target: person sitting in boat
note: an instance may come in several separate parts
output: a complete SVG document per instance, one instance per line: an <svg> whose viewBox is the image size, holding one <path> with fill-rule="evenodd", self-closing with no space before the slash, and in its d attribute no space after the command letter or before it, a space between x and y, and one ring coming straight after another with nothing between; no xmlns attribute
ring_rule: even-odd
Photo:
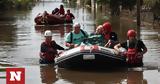
<svg viewBox="0 0 160 84"><path fill-rule="evenodd" d="M60 8L58 13L60 16L64 16L65 14L64 6L62 5L60 5Z"/></svg>
<svg viewBox="0 0 160 84"><path fill-rule="evenodd" d="M87 40L87 42L93 45L95 45L104 46L105 44L106 43L102 34L103 30L102 31L103 27L104 26L100 25L96 28L96 31L90 34Z"/></svg>
<svg viewBox="0 0 160 84"><path fill-rule="evenodd" d="M43 14L42 13L38 13L34 20L37 26L38 25L42 25L41 20L42 22L42 16Z"/></svg>
<svg viewBox="0 0 160 84"><path fill-rule="evenodd" d="M78 23L74 23L73 26L73 31L72 31L66 35L65 40L65 45L70 48L78 47L84 40L84 39L88 37L88 33L85 31L81 29L80 28L80 24Z"/></svg>
<svg viewBox="0 0 160 84"><path fill-rule="evenodd" d="M42 12L44 13L38 13L38 14L35 18L34 20L37 25L40 25L48 23L47 18L47 17L49 14L48 15L47 11Z"/></svg>
<svg viewBox="0 0 160 84"><path fill-rule="evenodd" d="M69 9L68 9L66 14L65 15L66 22L73 22L73 19L75 19L74 15L71 13Z"/></svg>
<svg viewBox="0 0 160 84"><path fill-rule="evenodd" d="M59 10L60 9L56 8L52 11L52 15L58 15Z"/></svg>
<svg viewBox="0 0 160 84"><path fill-rule="evenodd" d="M142 40L138 40L136 37L136 31L131 29L132 30L128 30L127 34L128 40L122 43L120 43L114 46L114 48L120 55L119 51L120 53L120 49L118 48L122 47L126 49L128 51L125 53L126 52L122 52L126 54L124 54L122 54L126 56L127 60L126 60L129 65L134 66L143 66L143 61L142 63L143 55L144 54L147 52L147 49L145 45Z"/></svg>
<svg viewBox="0 0 160 84"><path fill-rule="evenodd" d="M48 24L48 18L46 17L50 14L46 11L44 11L42 15L41 23L44 24Z"/></svg>
<svg viewBox="0 0 160 84"><path fill-rule="evenodd" d="M49 15L50 14L46 11L44 11L42 16L45 17Z"/></svg>
<svg viewBox="0 0 160 84"><path fill-rule="evenodd" d="M100 25L98 27L97 25L96 31L90 34L91 35L97 35L98 33L98 35L103 33L103 27L104 26Z"/></svg>
<svg viewBox="0 0 160 84"><path fill-rule="evenodd" d="M45 64L54 63L54 58L58 55L57 50L64 50L64 48L59 45L53 40L52 39L52 32L50 30L46 30L44 34L45 38L45 40L46 41L42 42L40 52L40 63Z"/></svg>
<svg viewBox="0 0 160 84"><path fill-rule="evenodd" d="M105 47L112 48L114 48L114 45L118 43L118 41L117 34L114 32L112 32L112 28L110 22L105 22L103 25L103 33L104 39L105 39L107 43L106 43Z"/></svg>

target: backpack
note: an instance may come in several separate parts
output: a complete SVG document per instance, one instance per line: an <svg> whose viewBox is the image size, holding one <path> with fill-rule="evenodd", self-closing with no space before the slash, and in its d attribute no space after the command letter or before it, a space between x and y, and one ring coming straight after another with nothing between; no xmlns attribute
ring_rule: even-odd
<svg viewBox="0 0 160 84"><path fill-rule="evenodd" d="M70 39L70 43L74 42L73 41L73 34L74 33L70 32L70 36L71 34ZM80 33L81 31L85 38L86 37L87 37L86 33L81 29L80 28Z"/></svg>

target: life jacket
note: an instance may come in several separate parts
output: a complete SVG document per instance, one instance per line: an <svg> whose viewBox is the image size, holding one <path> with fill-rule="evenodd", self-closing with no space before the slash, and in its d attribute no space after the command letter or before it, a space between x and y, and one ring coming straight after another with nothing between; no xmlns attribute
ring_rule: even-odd
<svg viewBox="0 0 160 84"><path fill-rule="evenodd" d="M105 34L104 37L107 41L108 40L110 39L110 34Z"/></svg>
<svg viewBox="0 0 160 84"><path fill-rule="evenodd" d="M118 40L117 38L117 34L114 32L110 32L109 34L105 34L104 37L107 42L108 40L107 46L105 47L114 48L114 45L117 44Z"/></svg>
<svg viewBox="0 0 160 84"><path fill-rule="evenodd" d="M71 16L68 14L66 16L66 20L68 21L72 20Z"/></svg>
<svg viewBox="0 0 160 84"><path fill-rule="evenodd" d="M117 35L115 32L111 32L107 34L104 34L104 38L107 40L110 40L108 39L115 41L117 41L118 40Z"/></svg>
<svg viewBox="0 0 160 84"><path fill-rule="evenodd" d="M61 9L59 11L60 15L64 15L65 13L64 9L59 8Z"/></svg>
<svg viewBox="0 0 160 84"><path fill-rule="evenodd" d="M40 55L41 59L49 62L54 62L54 57L55 59L57 52L57 48L56 50L53 46L55 45L55 42L53 41L49 44L48 44L45 42L44 42L41 44L47 48L47 51L45 52L40 52Z"/></svg>
<svg viewBox="0 0 160 84"><path fill-rule="evenodd" d="M127 40L127 45L128 49L126 55L127 60L126 58L126 60L129 65L132 64L130 65L134 64L133 65L142 63L142 55L140 58L138 55L137 45L138 41L137 40L134 48L129 48L129 40Z"/></svg>

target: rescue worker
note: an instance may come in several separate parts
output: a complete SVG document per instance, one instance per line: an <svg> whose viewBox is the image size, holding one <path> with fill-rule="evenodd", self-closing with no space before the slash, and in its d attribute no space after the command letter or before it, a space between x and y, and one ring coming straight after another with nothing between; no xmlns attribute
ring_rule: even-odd
<svg viewBox="0 0 160 84"><path fill-rule="evenodd" d="M66 15L65 14L64 6L62 5L60 5L59 13L57 14L64 16L62 15Z"/></svg>
<svg viewBox="0 0 160 84"><path fill-rule="evenodd" d="M120 43L114 46L114 48L117 52L118 51L119 54L120 50L119 48L122 47L126 49L128 51L122 55L125 55L127 59L126 60L129 66L143 66L143 61L142 63L143 55L144 54L147 52L147 49L144 43L143 42L143 41L137 39L136 36L136 31L131 29L132 30L128 30L127 34L128 40L122 43Z"/></svg>
<svg viewBox="0 0 160 84"><path fill-rule="evenodd" d="M104 39L105 39L107 43L106 43L105 47L112 48L114 48L114 45L118 43L118 41L117 34L114 32L112 32L112 28L110 22L106 22L102 25L103 27L103 33Z"/></svg>
<svg viewBox="0 0 160 84"><path fill-rule="evenodd" d="M57 50L64 50L64 48L59 45L53 40L52 39L52 32L50 30L46 30L44 34L45 38L45 41L41 43L40 56L40 63L45 64L54 63L54 59L58 54Z"/></svg>
<svg viewBox="0 0 160 84"><path fill-rule="evenodd" d="M80 28L80 24L78 23L74 23L73 26L73 31L72 31L66 35L65 40L65 45L70 48L78 47L84 40L84 39L88 37L88 36L87 32L83 30Z"/></svg>
<svg viewBox="0 0 160 84"><path fill-rule="evenodd" d="M65 15L66 22L73 22L73 19L75 19L74 15L71 13L70 14L70 10L68 9L66 14Z"/></svg>

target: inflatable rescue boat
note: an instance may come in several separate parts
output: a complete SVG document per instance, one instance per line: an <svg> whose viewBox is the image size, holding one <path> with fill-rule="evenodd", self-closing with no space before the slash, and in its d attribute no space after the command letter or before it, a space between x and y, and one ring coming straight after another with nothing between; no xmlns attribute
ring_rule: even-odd
<svg viewBox="0 0 160 84"><path fill-rule="evenodd" d="M66 51L61 54L60 55L59 57L55 58L55 65L61 68L100 68L119 67L126 66L126 58L123 56L116 55L114 50L112 49L99 46L93 45L90 46L86 45L82 45L84 46L80 46L76 48L71 49Z"/></svg>

